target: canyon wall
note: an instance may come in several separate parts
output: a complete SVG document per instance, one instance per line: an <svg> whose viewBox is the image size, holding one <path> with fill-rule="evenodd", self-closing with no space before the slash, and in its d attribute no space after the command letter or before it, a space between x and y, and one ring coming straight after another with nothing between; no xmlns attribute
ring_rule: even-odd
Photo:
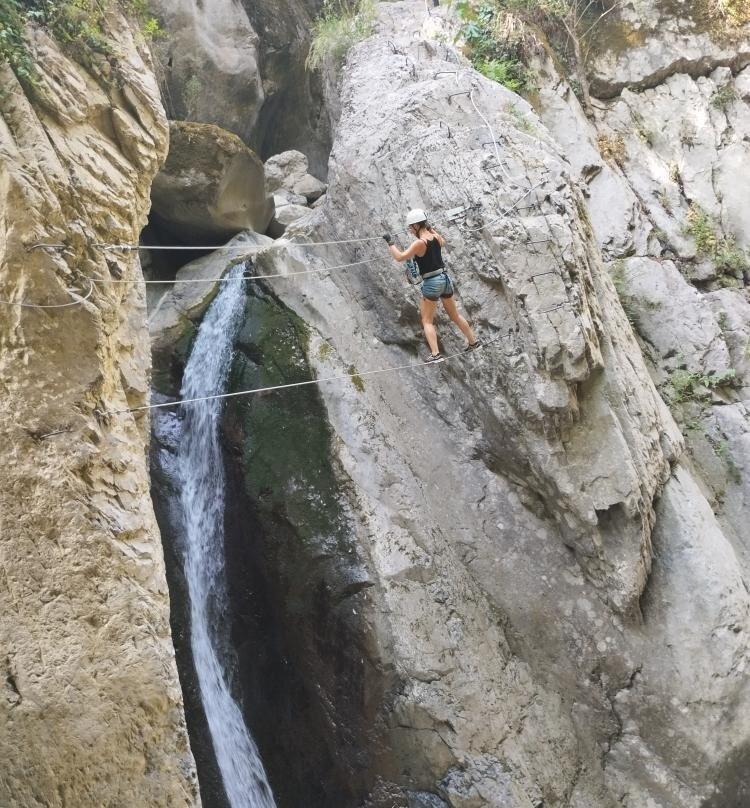
<svg viewBox="0 0 750 808"><path fill-rule="evenodd" d="M151 181L166 157L168 129L146 45L123 18L113 12L107 20L107 54L92 55L85 69L40 29L28 31L37 76L23 87L5 63L0 63L0 296L3 310L0 327L3 403L0 425L2 437L0 635L0 804L7 806L199 806L194 760L189 747L170 631L169 603L160 538L150 499L146 452L148 420L114 412L147 402L150 359L139 263L135 253L97 249L96 242L136 243L148 211ZM32 249L38 243L65 245L63 249Z"/></svg>

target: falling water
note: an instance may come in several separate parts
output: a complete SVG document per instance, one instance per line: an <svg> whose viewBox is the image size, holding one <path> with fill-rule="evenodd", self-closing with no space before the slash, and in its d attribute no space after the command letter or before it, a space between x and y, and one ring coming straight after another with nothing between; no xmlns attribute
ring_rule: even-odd
<svg viewBox="0 0 750 808"><path fill-rule="evenodd" d="M179 455L179 467L182 484L181 499L185 528L185 574L189 591L192 653L202 700L216 757L231 808L275 808L275 804L256 745L245 723L239 706L232 697L217 647L220 637L226 634L227 594L224 554L225 477L219 439L219 426L222 408L221 399L186 405ZM224 283L203 319L185 370L181 393L184 399L223 393L232 358L232 343L240 324L244 301L242 266L236 266L226 277L234 279Z"/></svg>

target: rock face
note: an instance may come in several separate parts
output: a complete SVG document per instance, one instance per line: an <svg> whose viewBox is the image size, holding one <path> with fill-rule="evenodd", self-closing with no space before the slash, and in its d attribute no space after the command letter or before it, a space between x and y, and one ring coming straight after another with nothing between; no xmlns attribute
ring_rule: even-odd
<svg viewBox="0 0 750 808"><path fill-rule="evenodd" d="M748 255L748 133L750 129L749 18L745 6L733 6L735 17L706 16L707 3L675 4L653 2L617 9L596 34L591 67L595 120L587 121L566 81L549 64L540 66L540 110L546 126L565 145L589 199L593 225L637 332L651 372L684 431L699 483L738 554L746 560L748 540L747 458L742 435L747 433L748 368L747 363L750 262ZM584 145L576 150L570 147L573 140Z"/></svg>
<svg viewBox="0 0 750 808"><path fill-rule="evenodd" d="M117 57L87 71L67 57L41 30L31 33L39 77L31 101L4 62L0 62L0 256L4 305L0 331L3 396L0 430L4 455L1 490L0 696L0 804L17 808L133 805L169 808L199 805L194 765L187 738L170 633L169 606L159 534L150 501L144 445L148 422L112 413L147 401L149 357L140 269L133 254L96 249L95 242L135 242L148 211L150 182L166 155L167 127L146 49L113 12L107 37ZM65 250L26 250L38 242L67 245ZM76 304L59 310L19 306L47 305Z"/></svg>
<svg viewBox="0 0 750 808"><path fill-rule="evenodd" d="M271 192L280 191L294 196L301 197L309 203L316 201L326 190L326 185L310 174L308 170L308 158L300 152L292 150L275 155L267 160L265 164L266 182L267 189Z"/></svg>
<svg viewBox="0 0 750 808"><path fill-rule="evenodd" d="M473 72L448 46L435 44L441 12L431 14L429 42L413 35L425 14L422 2L388 3L377 36L351 50L344 77L325 200L281 242L256 256L258 271L290 273L362 261L363 266L268 282L274 295L308 324L304 361L268 361L275 382L295 381L308 365L320 376L344 375L319 387L332 432L321 472L300 480L300 437L276 428L272 454L262 443L263 417L280 417L272 401L247 401L226 426L241 458L262 559L283 581L269 595L284 624L300 628L288 651L292 667L305 671L308 699L325 717L321 740L340 769L360 772L344 804L598 808L740 806L747 792L750 687L745 674L750 624L746 553L738 512L712 511L712 496L664 400L672 369L703 376L726 369L744 334L740 301L701 297L684 279L677 245L666 255L627 172L601 154L598 136L562 85L541 87L546 119L567 138L574 126L589 144L573 164L526 102ZM372 375L368 371L417 362L422 344L414 291L406 287L379 239L355 240L358 233L399 232L406 209L426 207L448 239L448 256L463 307L489 343L482 352L435 367ZM331 499L322 481L333 479L339 518L327 517L307 536L277 539ZM724 396L728 445L747 447L736 392L707 387L708 396ZM606 169L610 226L600 209L591 218L582 190ZM250 312L243 374L264 367L262 343ZM655 313L635 332L617 295ZM438 324L445 354L460 354L462 342L442 318ZM270 748L266 760L272 780L282 778L289 756ZM690 368L670 364L673 347L690 336ZM347 752L342 731L365 724L371 733L350 738ZM257 680L245 691L263 713ZM662 258L651 286L638 280ZM305 240L355 242L305 248ZM318 663L325 658L341 661L333 672ZM717 329L713 307L728 307ZM677 308L690 305L692 319L680 319ZM337 629L316 634L312 620ZM414 140L421 143L421 159L413 160ZM601 241L612 264L601 264ZM236 385L267 381L243 376ZM659 319L658 306L676 307Z"/></svg>
<svg viewBox="0 0 750 808"><path fill-rule="evenodd" d="M316 174L324 175L330 144L330 119L324 102L321 77L304 69L312 21L322 6L322 0L268 0L241 2L234 0L206 3L195 0L182 0L178 3L157 0L152 5L167 35L159 50L165 97L170 117L215 124L236 134L265 157L290 148L304 149L311 158Z"/></svg>
<svg viewBox="0 0 750 808"><path fill-rule="evenodd" d="M217 125L234 133L248 143L266 97L259 66L259 39L246 13L238 0L213 0L209 4L196 0L156 0L151 5L167 35L161 43L157 43L164 94L170 116L180 120L189 120Z"/></svg>
<svg viewBox="0 0 750 808"><path fill-rule="evenodd" d="M153 182L152 195L155 221L164 229L169 230L188 244L198 244L217 239L222 240L243 230L265 231L273 217L274 207L266 192L263 163L238 137L209 124L199 124L173 121L170 125L170 146L167 161Z"/></svg>

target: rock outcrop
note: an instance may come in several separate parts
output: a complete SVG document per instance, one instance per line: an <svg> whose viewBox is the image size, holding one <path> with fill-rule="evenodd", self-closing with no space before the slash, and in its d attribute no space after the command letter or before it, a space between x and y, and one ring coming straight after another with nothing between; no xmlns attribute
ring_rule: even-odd
<svg viewBox="0 0 750 808"><path fill-rule="evenodd" d="M311 159L316 174L324 175L330 143L330 122L320 75L306 70L305 61L309 48L311 23L323 4L318 0L269 0L241 2L237 0L203 3L198 0L182 0L178 3L157 0L152 4L167 35L158 48L165 99L169 114L174 118L215 124L236 134L265 157L287 149L303 149Z"/></svg>
<svg viewBox="0 0 750 808"><path fill-rule="evenodd" d="M0 238L2 316L0 330L3 401L0 429L2 435L0 637L0 804L16 808L132 805L168 808L199 806L193 759L188 743L170 633L169 604L160 539L149 497L149 478L144 451L148 422L113 412L142 404L148 400L149 350L140 269L135 254L100 249L99 242L136 242L148 212L150 183L166 155L168 131L146 47L114 11L108 18L109 59L93 60L88 70L71 60L41 29L29 32L38 75L31 94L26 93L5 62L0 62ZM31 249L38 243L62 244L64 248Z"/></svg>
<svg viewBox="0 0 750 808"><path fill-rule="evenodd" d="M155 179L152 187L153 221L190 245L225 239L245 230L265 231L273 217L274 209L273 200L266 194L264 167L257 155L236 136L213 125L173 121L170 125L170 146L166 163Z"/></svg>
<svg viewBox="0 0 750 808"><path fill-rule="evenodd" d="M248 143L266 97L259 65L259 39L241 3L236 0L212 0L211 4L197 0L154 0L152 6L166 35L156 46L161 65L160 76L168 114L175 119L213 124L232 132Z"/></svg>
<svg viewBox="0 0 750 808"><path fill-rule="evenodd" d="M289 571L275 591L274 610L292 627L306 614L337 627L325 640L301 619L301 636L289 651L292 665L307 673L307 693L325 716L323 739L330 751L345 748L341 727L370 725L365 748L330 757L347 770L365 767L357 788L366 805L513 806L697 808L744 794L750 737L746 675L750 613L743 540L722 513L719 520L659 389L670 370L641 352L645 336L635 332L617 294L623 280L648 264L605 267L600 257L648 259L658 239L626 172L601 156L596 133L561 86L540 88L562 119L563 149L525 101L473 72L449 46L434 44L441 17L433 11L428 36L414 35L424 16L424 4L410 0L387 4L378 35L352 49L344 76L325 201L280 242L257 255L258 272L292 272L364 261L363 266L269 282L274 295L308 324L306 361L320 376L345 375L319 387L332 432L329 449L321 443L328 472L299 480L299 434L275 430L272 476L260 480L258 402L244 401L227 427L243 460L261 558L273 569ZM304 240L348 242L360 233L398 232L406 209L425 206L445 234L462 304L489 343L483 352L441 366L372 376L368 371L416 362L422 341L413 291L406 287L379 240L306 248ZM719 331L681 276L676 247L656 289L633 286L631 298L694 307L695 374L719 372L732 357L723 330L742 341L741 306L732 302ZM310 536L277 542L278 530L306 524L306 509L327 501L319 481L334 478L341 521L324 517ZM686 326L676 315L650 325L656 352L666 360ZM613 208L590 210L582 190L606 169ZM314 660L353 649L349 637L361 638L349 662L331 673ZM246 337L245 367L254 375L263 364L256 331ZM277 382L296 380L304 364L269 362ZM572 126L589 142L588 154L565 159ZM446 354L459 354L463 344L442 320L438 325ZM734 445L746 442L739 420L730 428ZM266 759L273 778L284 758ZM604 239L607 217L614 235Z"/></svg>
<svg viewBox="0 0 750 808"><path fill-rule="evenodd" d="M699 483L739 556L747 558L749 507L745 493L750 467L742 437L747 431L748 372L746 355L750 334L743 322L749 306L750 254L747 188L750 163L747 138L750 127L750 20L744 5L727 4L724 14L707 15L708 3L668 4L655 2L615 9L593 38L591 71L594 119L587 121L572 90L550 62L538 65L540 114L554 136L563 143L589 199L594 229L632 320L652 374L683 429Z"/></svg>

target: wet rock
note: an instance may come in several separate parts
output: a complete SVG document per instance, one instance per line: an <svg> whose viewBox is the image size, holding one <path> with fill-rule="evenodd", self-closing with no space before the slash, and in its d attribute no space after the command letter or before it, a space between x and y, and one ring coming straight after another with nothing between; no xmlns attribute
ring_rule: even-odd
<svg viewBox="0 0 750 808"><path fill-rule="evenodd" d="M161 392L175 394L179 389L183 368L196 327L218 290L224 272L238 263L250 261L248 273L252 275L252 261L257 252L273 243L272 239L256 233L244 232L228 242L226 252L215 253L188 263L176 273L174 284L163 284L161 297L155 298L150 307L148 322L153 360L156 369L153 384Z"/></svg>
<svg viewBox="0 0 750 808"><path fill-rule="evenodd" d="M259 158L235 136L213 125L173 121L170 125L170 150L165 166L155 179L152 190L153 216L162 228L172 232L187 244L199 244L229 237L243 230L265 231L273 216L273 200L266 195L263 165Z"/></svg>

